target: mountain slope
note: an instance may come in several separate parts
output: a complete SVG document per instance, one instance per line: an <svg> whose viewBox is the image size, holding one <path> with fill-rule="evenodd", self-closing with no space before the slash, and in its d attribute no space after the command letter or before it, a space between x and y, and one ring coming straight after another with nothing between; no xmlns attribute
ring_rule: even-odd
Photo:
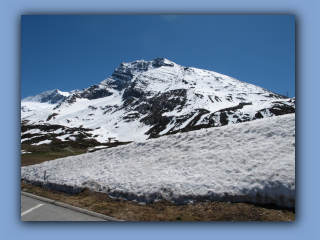
<svg viewBox="0 0 320 240"><path fill-rule="evenodd" d="M35 126L44 124L59 125L71 128L77 128L82 127L90 130L86 139L95 139L100 142L109 142L111 137L121 141L139 141L164 135L210 127L217 127L295 112L295 100L269 91L260 87L240 81L218 73L190 67L183 67L162 57L149 61L140 60L129 63L122 63L109 78L84 90L72 92L58 97L59 91L54 89L54 93L42 94L46 96L23 99L21 106L21 119L25 126ZM57 141L69 141L70 134L64 133L62 129ZM35 132L33 127L33 132L27 130L21 134L31 134L29 140L37 134L48 134L41 131ZM78 133L74 133L75 138Z"/></svg>
<svg viewBox="0 0 320 240"><path fill-rule="evenodd" d="M62 92L57 89L49 91L47 91L35 96L30 96L21 100L21 102L37 102L42 103L57 104L63 102L66 98L74 93L78 92L80 90L76 90L69 92Z"/></svg>
<svg viewBox="0 0 320 240"><path fill-rule="evenodd" d="M106 193L110 196L146 203L164 199L180 204L191 203L195 201L216 201L249 202L264 204L274 203L284 207L295 207L295 114L288 114L283 116L226 126L219 128L204 129L197 131L172 135L146 141L132 143L121 147L102 150L97 152L68 157L21 168L21 179L29 183L72 193L80 192L82 188L87 187L95 191ZM44 181L43 176L45 170L48 177Z"/></svg>

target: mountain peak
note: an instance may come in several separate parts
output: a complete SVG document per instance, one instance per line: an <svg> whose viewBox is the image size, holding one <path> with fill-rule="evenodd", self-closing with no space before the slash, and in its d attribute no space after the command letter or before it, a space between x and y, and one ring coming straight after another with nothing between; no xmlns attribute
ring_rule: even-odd
<svg viewBox="0 0 320 240"><path fill-rule="evenodd" d="M42 103L57 104L65 100L70 94L71 93L75 92L74 91L68 92L63 92L57 89L53 89L55 90L51 90L45 91L35 96L30 96L25 98L20 101L23 102L37 102Z"/></svg>
<svg viewBox="0 0 320 240"><path fill-rule="evenodd" d="M149 61L139 60L128 63L121 63L111 76L105 80L80 91L64 94L58 90L47 91L27 100L42 103L56 103L56 107L47 106L47 112L42 108L29 111L34 104L23 103L21 116L23 121L28 121L32 124L56 124L71 127L77 127L81 126L92 129L92 135L87 136L103 143L114 137L121 141L138 141L179 132L197 130L201 128L217 127L228 125L295 112L295 99L288 98L251 84L239 81L223 74L191 67L183 67L167 59L159 57Z"/></svg>
<svg viewBox="0 0 320 240"><path fill-rule="evenodd" d="M144 70L148 68L146 67L154 67L169 66L171 67L175 65L175 63L169 60L164 58L159 57L149 61L143 60L136 60L132 62L127 63L125 62L121 62L120 66L116 69L116 71L122 69L127 69L127 68Z"/></svg>
<svg viewBox="0 0 320 240"><path fill-rule="evenodd" d="M167 59L163 58L155 58L153 61L153 66L157 67L166 66L173 67L174 65L175 64L171 61Z"/></svg>

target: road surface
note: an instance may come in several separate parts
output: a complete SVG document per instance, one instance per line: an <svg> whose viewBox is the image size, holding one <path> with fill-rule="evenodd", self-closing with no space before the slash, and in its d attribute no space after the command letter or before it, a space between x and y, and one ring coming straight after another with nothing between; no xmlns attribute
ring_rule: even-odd
<svg viewBox="0 0 320 240"><path fill-rule="evenodd" d="M82 209L78 209L74 207L48 199L43 199L44 201L40 198L36 199L33 197L25 196L29 194L21 193L21 221L100 221L117 220L107 216L95 213Z"/></svg>

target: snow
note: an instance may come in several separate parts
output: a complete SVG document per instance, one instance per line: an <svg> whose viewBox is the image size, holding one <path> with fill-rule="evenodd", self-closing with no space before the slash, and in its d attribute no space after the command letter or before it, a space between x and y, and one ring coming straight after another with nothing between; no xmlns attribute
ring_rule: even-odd
<svg viewBox="0 0 320 240"><path fill-rule="evenodd" d="M154 60L150 61L140 60L129 63L123 63L117 70L121 69L125 72L130 70L132 73L131 83L135 82L135 88L146 93L150 93L149 98L155 97L159 93L163 93L173 90L186 90L186 105L177 105L173 111L165 112L160 113L163 116L168 116L173 118L172 123L167 125L161 132L161 134L167 133L171 129L179 130L186 126L192 120L185 118L183 124L177 125L177 118L187 115L191 116L195 109L203 108L210 112L201 116L201 120L197 121L197 125L203 124L206 118L215 112L226 108L235 107L242 102L252 102L251 106L245 105L242 110L238 110L249 114L252 119L258 110L270 108L275 98L266 97L271 93L264 89L215 72L190 67L186 68L163 58L163 64L172 64L169 66L153 67ZM24 98L21 102L21 120L29 120L28 124L57 124L72 128L81 126L93 129L100 127L100 129L89 132L94 135L100 135L94 139L102 143L108 142L108 138L113 137L120 141L142 141L147 139L150 135L146 134L154 125L144 125L140 120L148 116L148 114L140 114L139 118L134 121L129 122L124 120L125 116L136 112L133 108L125 107L123 98L124 90L119 91L112 88L112 83L121 80L111 77L102 81L98 86L100 89L107 89L113 95L97 99L93 99L77 98L74 103L63 102L59 108L52 104L39 102L44 96L48 96L56 91L58 95L69 96L78 91L66 92L62 92L58 90L48 91L33 97ZM273 116L270 112L260 113L265 117ZM180 98L182 101L184 97L176 95L171 98ZM234 96L231 101L226 98L230 95ZM106 113L106 106L110 107L111 111ZM56 115L47 121L48 116L54 114ZM139 68L139 64L145 65L145 68ZM235 123L237 119L233 119L229 124ZM195 94L202 94L202 99ZM65 139L66 136L61 136L60 139ZM145 103L141 101L140 106Z"/></svg>
<svg viewBox="0 0 320 240"><path fill-rule="evenodd" d="M69 141L67 140L66 139L66 138L70 138L69 139L74 137L69 137L73 134L65 134L61 136L56 136L56 138L61 140L62 141Z"/></svg>
<svg viewBox="0 0 320 240"><path fill-rule="evenodd" d="M51 90L43 92L35 96L30 96L21 100L21 102L43 102L44 98L45 99L47 100L48 96L52 95L51 96L51 97L53 96L57 97L57 96L61 95L65 97L67 97L71 94L77 92L77 90L76 90L69 92L63 92L57 89L53 90ZM48 105L50 101L48 98Z"/></svg>
<svg viewBox="0 0 320 240"><path fill-rule="evenodd" d="M106 148L109 146L96 146L92 149Z"/></svg>
<svg viewBox="0 0 320 240"><path fill-rule="evenodd" d="M59 90L57 90L59 94L64 96L67 97L71 94L68 92L63 92Z"/></svg>
<svg viewBox="0 0 320 240"><path fill-rule="evenodd" d="M26 138L21 139L21 143L23 143L25 141L30 140L34 138L38 137L40 136L32 136L34 137Z"/></svg>
<svg viewBox="0 0 320 240"><path fill-rule="evenodd" d="M196 131L171 135L107 149L100 150L96 152L59 159L21 168L21 179L38 184L57 189L73 192L78 192L84 187L88 187L93 190L107 193L112 197L117 197L144 203L165 199L178 203L191 203L195 201L216 201L249 202L263 204L274 203L280 206L295 207L295 113L221 127L204 129ZM43 171L47 171L48 180L43 180Z"/></svg>
<svg viewBox="0 0 320 240"><path fill-rule="evenodd" d="M37 143L33 143L32 145L36 145L37 146L43 144L47 144L51 143L52 140L44 140L42 141L41 141Z"/></svg>
<svg viewBox="0 0 320 240"><path fill-rule="evenodd" d="M104 149L109 147L110 146L105 146L101 145L103 146L97 146L89 148L88 147L88 152L90 152L97 149Z"/></svg>
<svg viewBox="0 0 320 240"><path fill-rule="evenodd" d="M24 154L31 153L33 152L28 152L25 150L21 150L21 154Z"/></svg>

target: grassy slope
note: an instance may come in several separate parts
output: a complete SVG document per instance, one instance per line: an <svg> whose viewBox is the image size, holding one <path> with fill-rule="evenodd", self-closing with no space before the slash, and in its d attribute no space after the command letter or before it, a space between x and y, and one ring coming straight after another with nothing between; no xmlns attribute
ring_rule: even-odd
<svg viewBox="0 0 320 240"><path fill-rule="evenodd" d="M82 154L86 152L86 150L80 149L68 148L73 151L74 151L74 153L69 151L65 149L61 149L61 151L55 152L51 151L49 152L39 153L35 153L21 154L21 167L26 166L37 164L39 164L43 162L66 157L75 155Z"/></svg>

